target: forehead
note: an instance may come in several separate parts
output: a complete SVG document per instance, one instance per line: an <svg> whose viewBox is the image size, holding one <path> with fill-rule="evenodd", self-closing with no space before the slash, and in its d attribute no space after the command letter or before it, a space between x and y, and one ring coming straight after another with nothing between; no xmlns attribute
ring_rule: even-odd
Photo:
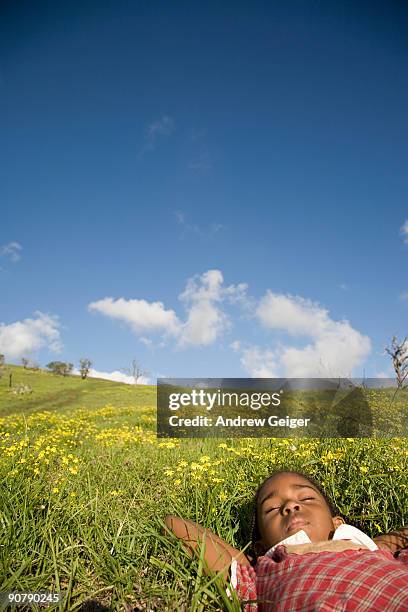
<svg viewBox="0 0 408 612"><path fill-rule="evenodd" d="M260 504L266 495L269 497L273 495L279 496L283 494L288 490L296 490L305 487L313 489L320 497L323 497L314 484L310 482L307 478L297 474L289 472L282 472L284 473L277 474L268 479L262 487L257 498Z"/></svg>

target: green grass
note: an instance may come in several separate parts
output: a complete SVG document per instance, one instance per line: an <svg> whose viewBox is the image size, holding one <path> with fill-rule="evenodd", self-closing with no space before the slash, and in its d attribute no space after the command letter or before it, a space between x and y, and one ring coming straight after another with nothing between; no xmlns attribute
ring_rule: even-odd
<svg viewBox="0 0 408 612"><path fill-rule="evenodd" d="M162 534L162 522L166 513L174 513L205 524L236 547L248 544L248 532L253 494L259 482L272 471L283 467L307 471L319 480L350 522L373 536L408 523L408 448L405 440L216 440L156 440L155 410L156 392L154 387L134 387L95 379L83 381L75 377L62 378L49 374L12 367L14 383L29 384L34 391L28 396L14 396L8 391L7 378L0 379L0 590L63 590L66 595L60 610L79 610L87 600L94 600L111 610L240 610L239 605L228 600L221 585L203 574L202 559L190 560L178 542Z"/></svg>
<svg viewBox="0 0 408 612"><path fill-rule="evenodd" d="M17 366L9 365L0 381L0 415L16 413L29 413L40 410L46 410L57 411L81 407L94 408L109 403L116 407L133 402L139 406L151 405L155 402L156 386L132 386L100 379L89 379L83 380L77 376L61 377L43 370L30 370ZM21 396L10 393L9 382L9 373L12 373L12 383L14 388L20 385L29 385L33 390L31 394Z"/></svg>

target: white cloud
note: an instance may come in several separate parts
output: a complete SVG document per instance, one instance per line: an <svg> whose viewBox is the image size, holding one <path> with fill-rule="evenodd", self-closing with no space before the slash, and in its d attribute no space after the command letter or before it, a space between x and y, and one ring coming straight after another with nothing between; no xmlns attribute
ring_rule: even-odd
<svg viewBox="0 0 408 612"><path fill-rule="evenodd" d="M174 211L174 214L178 223L181 224L185 223L185 216L183 212L179 210L175 210L177 211Z"/></svg>
<svg viewBox="0 0 408 612"><path fill-rule="evenodd" d="M280 346L275 353L280 367L280 375L291 377L334 376L348 376L369 354L371 347L370 339L353 328L347 320L335 321L330 318L328 310L309 300L298 296L275 294L269 290L260 303L256 313L259 320L264 327L275 330L282 330L295 337L304 336L310 338L312 342L303 348L298 348L291 346Z"/></svg>
<svg viewBox="0 0 408 612"><path fill-rule="evenodd" d="M0 352L6 355L6 359L17 359L31 355L36 351L45 347L52 352L58 353L62 348L60 338L58 317L44 314L38 311L35 314L37 318L28 318L22 321L17 321L7 325L3 323L0 324Z"/></svg>
<svg viewBox="0 0 408 612"><path fill-rule="evenodd" d="M262 348L255 346L243 349L242 352L241 363L244 369L254 378L273 378L278 377L278 367L275 353L271 350Z"/></svg>
<svg viewBox="0 0 408 612"><path fill-rule="evenodd" d="M404 243L408 244L408 219L406 220L405 220L401 228L400 229L400 233L401 233L403 237Z"/></svg>
<svg viewBox="0 0 408 612"><path fill-rule="evenodd" d="M186 301L199 302L203 300L217 301L221 301L221 293L223 281L223 276L221 271L215 269L213 270L209 270L200 276L197 275L187 281L186 287L183 293L179 296L181 300Z"/></svg>
<svg viewBox="0 0 408 612"><path fill-rule="evenodd" d="M281 359L287 376L296 377L325 376L325 377L350 376L355 368L363 362L370 352L371 344L369 338L355 330L346 322L332 322L333 329L327 331L312 344L300 349L290 347L283 350Z"/></svg>
<svg viewBox="0 0 408 612"><path fill-rule="evenodd" d="M173 212L175 216L178 224L182 226L183 228L184 233L193 233L202 236L204 235L204 232L196 225L191 224L187 222L185 214L181 210L177 210Z"/></svg>
<svg viewBox="0 0 408 612"><path fill-rule="evenodd" d="M88 374L89 378L97 378L104 379L127 384L131 385L135 384L134 382L134 378L122 372L116 370L116 371L109 372L99 371L91 368ZM149 377L143 376L138 379L138 384L149 384ZM79 369L74 369L72 374L79 375L80 373Z"/></svg>
<svg viewBox="0 0 408 612"><path fill-rule="evenodd" d="M248 285L245 283L240 283L236 285L230 285L224 289L224 295L228 302L232 304L239 304L244 307L250 302L248 298L247 293Z"/></svg>
<svg viewBox="0 0 408 612"><path fill-rule="evenodd" d="M283 331L294 338L296 342L282 342L272 347L247 346L237 339L229 347L240 356L242 365L252 376L320 377L348 376L365 360L371 349L370 339L352 327L347 320L333 321L328 310L316 303L303 297L279 294L270 291L256 304L247 293L247 285L243 283L226 286L221 270L213 269L189 279L179 298L185 309L185 318L179 317L174 310L166 309L162 302L148 302L142 299L106 298L89 304L88 309L125 323L129 326L143 344L150 349L163 347L163 338L173 336L177 348L184 349L194 346L208 346L215 343L232 325L226 306L237 305L265 328ZM161 335L159 343L151 341L152 332ZM298 342L304 339L303 348Z"/></svg>
<svg viewBox="0 0 408 612"><path fill-rule="evenodd" d="M233 303L244 299L247 285L242 284L223 287L223 276L221 271L213 269L206 272L200 276L196 276L188 280L186 288L179 298L186 305L187 313L187 319L182 328L178 346L184 347L191 346L205 346L213 343L231 325L230 320L221 307L221 303L225 301Z"/></svg>
<svg viewBox="0 0 408 612"><path fill-rule="evenodd" d="M21 259L21 252L23 247L17 242L13 241L0 247L0 255L7 257L14 263Z"/></svg>
<svg viewBox="0 0 408 612"><path fill-rule="evenodd" d="M162 115L160 119L156 120L150 124L148 128L147 133L149 137L153 137L170 135L175 129L174 121L170 116Z"/></svg>
<svg viewBox="0 0 408 612"><path fill-rule="evenodd" d="M212 238L221 231L225 229L224 225L219 223L213 222L208 230L202 228L197 225L189 223L184 212L180 210L176 210L174 213L177 223L182 227L183 231L182 235L190 234L194 234L201 237L203 239L210 239Z"/></svg>
<svg viewBox="0 0 408 612"><path fill-rule="evenodd" d="M328 311L321 308L316 304L299 296L293 297L289 295L277 294L268 291L261 300L256 314L263 325L268 328L285 330L290 334L295 336L302 335L315 335L327 325L328 317Z"/></svg>
<svg viewBox="0 0 408 612"><path fill-rule="evenodd" d="M186 348L190 346L206 346L213 343L230 325L230 320L223 308L223 302L233 304L245 302L247 285L243 283L236 285L224 286L222 273L218 270L210 270L201 275L197 275L188 280L186 287L179 297L186 310L186 317L183 323L173 310L166 310L162 302L148 302L142 299L115 299L110 297L90 303L88 307L89 311L99 313L127 324L146 346L154 346L147 334L155 332L172 336L176 339L178 348ZM161 343L156 347L163 347Z"/></svg>
<svg viewBox="0 0 408 612"><path fill-rule="evenodd" d="M182 328L181 335L179 339L179 345L183 347L190 345L208 345L214 342L216 339L229 324L229 320L218 305L222 300L222 288L223 278L222 273L218 270L210 270L199 277L195 277L188 280L186 288L179 298L186 304L187 310L187 319Z"/></svg>
<svg viewBox="0 0 408 612"><path fill-rule="evenodd" d="M162 115L160 118L152 122L148 127L146 131L145 140L145 150L153 150L155 147L159 139L170 136L175 130L175 124L174 120L170 117L166 115Z"/></svg>
<svg viewBox="0 0 408 612"><path fill-rule="evenodd" d="M140 342L145 345L148 350L154 351L158 349L161 349L165 347L165 342L161 341L159 342L155 342L149 338L143 336L138 338L139 342Z"/></svg>
<svg viewBox="0 0 408 612"><path fill-rule="evenodd" d="M215 304L210 301L203 300L192 305L189 310L187 320L183 327L179 343L180 346L185 347L189 345L204 346L212 344L223 331L229 327L229 319Z"/></svg>
<svg viewBox="0 0 408 612"><path fill-rule="evenodd" d="M211 236L216 234L220 231L226 228L225 227L223 224L217 223L213 223L211 226L209 234L211 235Z"/></svg>
<svg viewBox="0 0 408 612"><path fill-rule="evenodd" d="M408 291L402 291L400 295L400 299L403 301L408 301Z"/></svg>
<svg viewBox="0 0 408 612"><path fill-rule="evenodd" d="M174 311L165 309L162 302L148 302L142 299L131 299L127 300L123 298L114 299L110 296L101 300L90 303L88 309L92 312L98 312L111 318L119 320L129 325L136 334L161 331L167 334L176 335L179 333L180 323Z"/></svg>

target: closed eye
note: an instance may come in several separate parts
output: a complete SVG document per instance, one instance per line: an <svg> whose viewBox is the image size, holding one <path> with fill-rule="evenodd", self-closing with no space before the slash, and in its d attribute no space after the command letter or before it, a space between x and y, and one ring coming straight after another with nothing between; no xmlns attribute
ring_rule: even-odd
<svg viewBox="0 0 408 612"><path fill-rule="evenodd" d="M313 497L306 497L308 498L304 498L299 501L305 501L312 500L316 499Z"/></svg>
<svg viewBox="0 0 408 612"><path fill-rule="evenodd" d="M266 514L267 514L273 511L281 509L280 508L280 506L276 506L278 507L274 507L268 508L265 513Z"/></svg>

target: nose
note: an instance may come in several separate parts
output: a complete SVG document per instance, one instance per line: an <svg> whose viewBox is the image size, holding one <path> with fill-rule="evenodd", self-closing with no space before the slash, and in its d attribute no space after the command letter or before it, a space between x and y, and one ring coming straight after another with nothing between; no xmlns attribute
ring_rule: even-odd
<svg viewBox="0 0 408 612"><path fill-rule="evenodd" d="M283 513L288 515L289 514L296 511L300 511L300 505L298 501L291 500L287 500L283 508Z"/></svg>

